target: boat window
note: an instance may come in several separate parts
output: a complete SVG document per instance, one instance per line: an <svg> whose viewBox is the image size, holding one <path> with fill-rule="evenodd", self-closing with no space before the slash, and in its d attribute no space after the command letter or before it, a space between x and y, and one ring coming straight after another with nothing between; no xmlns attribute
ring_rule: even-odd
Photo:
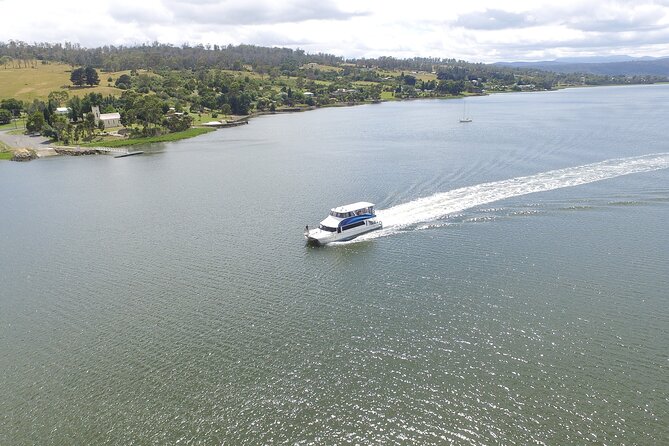
<svg viewBox="0 0 669 446"><path fill-rule="evenodd" d="M340 212L332 211L331 210L330 215L339 218L344 218L354 215L350 212Z"/></svg>
<svg viewBox="0 0 669 446"><path fill-rule="evenodd" d="M365 220L361 220L361 221L356 222L349 225L346 225L342 227L342 230L346 230L351 229L356 227L361 226L365 224Z"/></svg>
<svg viewBox="0 0 669 446"><path fill-rule="evenodd" d="M329 227L321 224L319 227L321 230L331 232L336 232L336 228Z"/></svg>
<svg viewBox="0 0 669 446"><path fill-rule="evenodd" d="M346 218L350 217L363 215L368 214L374 214L373 206L368 207L346 212L339 212L332 210L330 211L329 215L338 218Z"/></svg>

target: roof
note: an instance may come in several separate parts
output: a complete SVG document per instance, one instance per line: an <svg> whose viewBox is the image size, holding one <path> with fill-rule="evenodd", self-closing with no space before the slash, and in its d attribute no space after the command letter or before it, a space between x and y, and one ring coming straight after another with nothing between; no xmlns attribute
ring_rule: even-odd
<svg viewBox="0 0 669 446"><path fill-rule="evenodd" d="M102 120L109 119L120 119L120 113L114 112L116 113L108 113L100 114L100 117L98 117Z"/></svg>
<svg viewBox="0 0 669 446"><path fill-rule="evenodd" d="M341 213L354 211L372 206L374 206L374 204L369 202L357 202L351 204L345 205L338 207L332 209L332 211Z"/></svg>

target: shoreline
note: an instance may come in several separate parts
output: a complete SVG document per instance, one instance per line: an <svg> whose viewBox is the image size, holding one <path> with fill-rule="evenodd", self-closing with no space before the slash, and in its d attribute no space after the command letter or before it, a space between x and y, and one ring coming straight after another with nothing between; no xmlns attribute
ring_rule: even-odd
<svg viewBox="0 0 669 446"><path fill-rule="evenodd" d="M170 133L155 137L132 139L99 141L83 143L76 146L62 146L55 144L51 144L51 140L44 137L32 135L13 135L9 137L2 137L15 129L0 130L0 161L5 160L24 161L55 156L77 156L95 154L109 154L109 150L96 150L96 148L105 149L131 147L135 145L153 144L176 141L194 138L216 130L248 124L251 119L261 116L305 112L328 108L339 108L379 104L389 102L397 102L423 100L451 100L492 95L496 94L523 93L514 91L495 91L482 93L441 97L419 97L382 99L364 102L357 102L337 103L320 106L315 105L290 107L273 111L264 111L254 112L247 115L235 115L233 120L210 125L200 124L182 132ZM33 143L27 147L20 145L13 145L7 141L12 137L16 139L29 138L37 138L42 140L36 148ZM543 93L557 91L572 88L582 88L586 86L571 86L550 90L532 91L527 93ZM17 159L7 156L8 153L16 153L23 150L23 159ZM619 85L602 85L600 86L587 86L588 88L619 86ZM28 156L25 151L31 152L33 156ZM628 85L620 85L620 87L625 87Z"/></svg>
<svg viewBox="0 0 669 446"><path fill-rule="evenodd" d="M6 156L0 156L0 160L27 161L55 156L76 156L102 154L109 154L109 150L99 150L95 148L120 148L131 147L135 145L153 144L176 141L194 138L217 130L249 124L249 120L260 116L282 114L297 113L332 107L346 107L375 104L388 101L379 100L371 102L342 103L320 106L293 107L271 111L265 111L255 112L248 115L236 115L232 120L209 126L201 124L193 127L183 132L170 133L156 137L88 142L73 146L53 144L51 140L45 137L34 135L13 135L2 137L15 129L0 130L0 153ZM28 144L20 144L19 140L25 142L29 139L37 139L37 142L32 142ZM14 145L9 142L12 137L17 141ZM19 159L13 156L19 152Z"/></svg>

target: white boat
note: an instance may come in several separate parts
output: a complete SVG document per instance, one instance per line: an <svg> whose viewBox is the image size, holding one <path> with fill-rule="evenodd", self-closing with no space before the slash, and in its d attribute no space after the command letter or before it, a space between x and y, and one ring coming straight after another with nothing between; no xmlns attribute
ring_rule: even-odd
<svg viewBox="0 0 669 446"><path fill-rule="evenodd" d="M382 228L382 222L376 218L374 204L367 202L358 202L331 209L329 214L325 219L321 221L318 228L310 229L306 226L304 233L307 242L315 244L322 245L333 242L351 240L365 233Z"/></svg>
<svg viewBox="0 0 669 446"><path fill-rule="evenodd" d="M472 119L466 115L466 102L464 98L463 100L463 115L461 119L458 121L461 123L467 123L472 122Z"/></svg>

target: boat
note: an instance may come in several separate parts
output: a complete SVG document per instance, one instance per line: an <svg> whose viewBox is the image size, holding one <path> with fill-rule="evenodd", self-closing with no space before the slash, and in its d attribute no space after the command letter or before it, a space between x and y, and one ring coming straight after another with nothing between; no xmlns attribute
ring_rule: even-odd
<svg viewBox="0 0 669 446"><path fill-rule="evenodd" d="M346 241L351 240L365 233L373 231L382 228L382 222L376 218L374 204L367 202L358 202L337 207L331 209L328 216L321 221L318 228L310 229L308 225L305 227L304 236L309 244L324 245L333 242Z"/></svg>
<svg viewBox="0 0 669 446"><path fill-rule="evenodd" d="M462 118L460 118L459 122L462 123L467 123L472 122L472 119L466 115L466 102L463 98L463 114Z"/></svg>
<svg viewBox="0 0 669 446"><path fill-rule="evenodd" d="M129 152L122 153L114 156L114 158L119 158L137 155L145 153L142 151L127 151Z"/></svg>

